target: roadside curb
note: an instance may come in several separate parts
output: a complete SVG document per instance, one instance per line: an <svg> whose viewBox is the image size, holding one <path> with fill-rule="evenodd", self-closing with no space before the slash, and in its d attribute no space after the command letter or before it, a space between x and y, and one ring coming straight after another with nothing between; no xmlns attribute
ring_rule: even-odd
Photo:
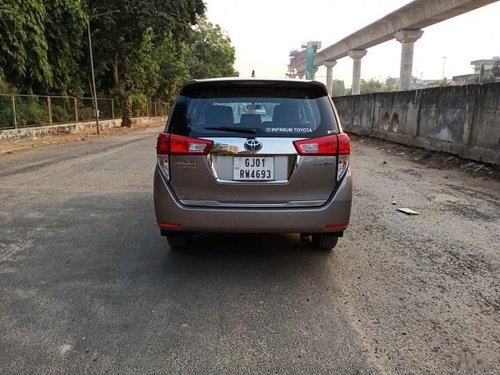
<svg viewBox="0 0 500 375"><path fill-rule="evenodd" d="M101 131L100 135L95 134L96 132L95 122L64 124L17 129L0 130L0 156L34 148L48 146L70 141L88 141L96 139L105 138L110 136L134 133L143 129L160 127L166 123L166 117L145 117L132 119L132 127L121 127L121 120L104 120L99 123Z"/></svg>
<svg viewBox="0 0 500 375"><path fill-rule="evenodd" d="M43 126L12 129L0 130L0 144L14 142L31 139L38 137L47 136L66 134L75 134L87 132L96 126L95 120L90 122L74 123ZM132 119L132 126L144 126L165 121L166 117L141 117ZM99 122L100 129L105 130L121 127L122 121L121 119L115 119L111 120L103 120Z"/></svg>

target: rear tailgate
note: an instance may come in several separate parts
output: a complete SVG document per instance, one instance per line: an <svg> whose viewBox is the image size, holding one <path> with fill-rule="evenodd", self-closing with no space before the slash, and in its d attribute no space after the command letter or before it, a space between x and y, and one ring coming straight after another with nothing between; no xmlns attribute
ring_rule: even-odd
<svg viewBox="0 0 500 375"><path fill-rule="evenodd" d="M294 139L276 138L255 139L264 145L259 152L250 154L244 149L245 138L229 138L227 139L214 139L213 153L206 156L200 155L174 155L170 157L172 189L181 203L191 206L240 206L307 207L320 206L326 202L336 188L336 156L299 156L292 143Z"/></svg>

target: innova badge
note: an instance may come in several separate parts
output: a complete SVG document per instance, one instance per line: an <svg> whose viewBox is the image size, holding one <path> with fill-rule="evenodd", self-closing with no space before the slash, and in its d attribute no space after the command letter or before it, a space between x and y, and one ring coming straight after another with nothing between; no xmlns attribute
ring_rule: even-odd
<svg viewBox="0 0 500 375"><path fill-rule="evenodd" d="M247 139L244 144L244 148L249 151L255 152L261 150L263 146L261 142L259 140L255 139L251 138L253 139Z"/></svg>

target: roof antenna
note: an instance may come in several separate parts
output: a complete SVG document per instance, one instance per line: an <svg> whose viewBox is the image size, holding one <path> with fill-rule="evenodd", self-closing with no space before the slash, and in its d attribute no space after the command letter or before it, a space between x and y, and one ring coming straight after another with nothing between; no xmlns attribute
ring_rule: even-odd
<svg viewBox="0 0 500 375"><path fill-rule="evenodd" d="M254 78L255 78L255 70L252 70L252 72L251 77Z"/></svg>

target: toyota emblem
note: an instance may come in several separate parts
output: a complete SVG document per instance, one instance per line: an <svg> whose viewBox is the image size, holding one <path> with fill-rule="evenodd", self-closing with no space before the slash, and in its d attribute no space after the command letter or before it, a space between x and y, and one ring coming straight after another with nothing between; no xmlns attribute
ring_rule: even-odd
<svg viewBox="0 0 500 375"><path fill-rule="evenodd" d="M244 144L245 149L249 151L256 152L262 149L263 145L262 144L259 140L255 139L247 139L245 143Z"/></svg>

